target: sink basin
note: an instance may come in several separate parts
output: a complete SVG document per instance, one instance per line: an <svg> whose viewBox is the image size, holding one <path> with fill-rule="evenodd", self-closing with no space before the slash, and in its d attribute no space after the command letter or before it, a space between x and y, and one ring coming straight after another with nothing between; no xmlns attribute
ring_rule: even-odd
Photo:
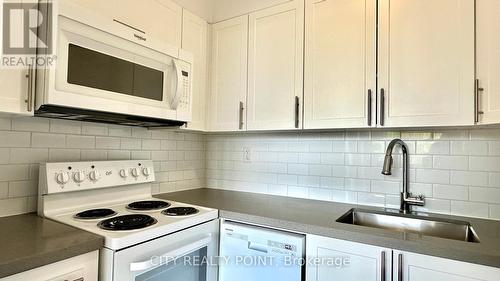
<svg viewBox="0 0 500 281"><path fill-rule="evenodd" d="M358 209L352 209L338 219L337 222L368 227L391 230L401 232L414 233L423 235L463 241L479 243L479 239L475 233L470 223L463 221L439 218L412 214L402 214L397 211L378 211Z"/></svg>

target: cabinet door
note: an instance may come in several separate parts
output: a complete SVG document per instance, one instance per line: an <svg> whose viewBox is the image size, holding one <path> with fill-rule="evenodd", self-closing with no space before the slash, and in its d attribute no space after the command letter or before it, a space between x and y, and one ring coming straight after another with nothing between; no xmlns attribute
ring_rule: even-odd
<svg viewBox="0 0 500 281"><path fill-rule="evenodd" d="M500 269L496 268L456 261L446 259L423 255L406 252L394 251L394 265L393 280L398 281L478 281L498 281L500 277Z"/></svg>
<svg viewBox="0 0 500 281"><path fill-rule="evenodd" d="M152 44L157 45L163 48L171 49L171 47L180 48L181 44L182 12L182 8L169 0L142 0L138 6L137 0L114 0L116 6L115 15L115 19L121 22L123 26L141 37L146 38L146 41Z"/></svg>
<svg viewBox="0 0 500 281"><path fill-rule="evenodd" d="M207 40L208 26L207 22L184 9L183 16L182 48L192 53L194 57L193 72L193 76L192 121L187 124L187 129L204 131L206 128L206 112L207 80L207 58L208 42Z"/></svg>
<svg viewBox="0 0 500 281"><path fill-rule="evenodd" d="M0 113L17 114L31 116L33 115L33 104L34 90L33 86L32 71L27 69L0 69L0 88L2 89L0 93Z"/></svg>
<svg viewBox="0 0 500 281"><path fill-rule="evenodd" d="M305 63L304 120L304 129L335 128L354 128L375 126L376 78L376 0L306 0Z"/></svg>
<svg viewBox="0 0 500 281"><path fill-rule="evenodd" d="M474 0L379 0L379 6L379 91L385 94L379 93L379 101L384 104L379 106L380 125L388 127L473 125L474 105Z"/></svg>
<svg viewBox="0 0 500 281"><path fill-rule="evenodd" d="M303 53L304 5L303 1L297 0L252 13L249 18L248 92L247 130L264 130L297 129L302 128L303 70Z"/></svg>
<svg viewBox="0 0 500 281"><path fill-rule="evenodd" d="M496 0L476 0L476 52L477 58L476 62L477 76L479 86L483 91L477 91L479 105L478 110L484 113L478 115L480 124L485 124L500 123L500 37L497 35L500 34L500 17L498 16L500 12L500 1Z"/></svg>
<svg viewBox="0 0 500 281"><path fill-rule="evenodd" d="M248 25L248 16L242 16L212 25L212 51L211 92L211 100L209 109L210 115L210 129L213 131L236 131L245 129L245 122L244 108L246 104L247 84L247 57Z"/></svg>
<svg viewBox="0 0 500 281"><path fill-rule="evenodd" d="M308 281L330 281L334 280L351 281L382 281L391 280L392 250L384 248L324 237L312 235L308 235L306 239L308 264L306 269ZM310 261L315 261L313 265Z"/></svg>

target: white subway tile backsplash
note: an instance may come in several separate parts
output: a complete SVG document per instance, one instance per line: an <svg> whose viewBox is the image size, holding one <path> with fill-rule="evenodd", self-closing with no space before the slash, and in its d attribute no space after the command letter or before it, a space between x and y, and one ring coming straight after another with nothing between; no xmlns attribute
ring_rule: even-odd
<svg viewBox="0 0 500 281"><path fill-rule="evenodd" d="M82 130L82 122L76 121L71 121L55 119L50 119L50 132L54 133L73 134L81 134Z"/></svg>
<svg viewBox="0 0 500 281"><path fill-rule="evenodd" d="M470 187L470 201L481 202L500 204L500 188L494 188L474 187Z"/></svg>
<svg viewBox="0 0 500 281"><path fill-rule="evenodd" d="M470 170L475 171L483 171L500 172L500 157L470 157Z"/></svg>
<svg viewBox="0 0 500 281"><path fill-rule="evenodd" d="M31 141L31 133L27 132L2 131L0 131L0 147L30 147Z"/></svg>
<svg viewBox="0 0 500 281"><path fill-rule="evenodd" d="M500 205L489 205L489 218L496 219L496 220L500 220Z"/></svg>
<svg viewBox="0 0 500 281"><path fill-rule="evenodd" d="M72 135L71 135L67 135L66 138L66 148L70 148L92 149L95 148L95 137L93 136Z"/></svg>
<svg viewBox="0 0 500 281"><path fill-rule="evenodd" d="M314 165L309 165L309 175L318 176L331 176L332 174L332 166L328 165L322 165L312 164Z"/></svg>
<svg viewBox="0 0 500 281"><path fill-rule="evenodd" d="M467 170L469 165L468 160L470 159L466 156L434 156L433 161L433 167L436 169L457 170Z"/></svg>
<svg viewBox="0 0 500 281"><path fill-rule="evenodd" d="M51 149L53 148L49 149L49 161L52 162L60 162L75 161L79 161L81 160L80 155L80 150L78 149Z"/></svg>
<svg viewBox="0 0 500 281"><path fill-rule="evenodd" d="M451 201L451 213L459 215L477 217L488 217L489 215L489 208L488 204L463 201Z"/></svg>
<svg viewBox="0 0 500 281"><path fill-rule="evenodd" d="M331 141L310 141L309 143L308 141L309 148L309 152L332 152L332 145L333 145Z"/></svg>
<svg viewBox="0 0 500 281"><path fill-rule="evenodd" d="M445 155L449 155L450 153L450 143L447 141L419 141L421 142L417 142L416 151L417 154L428 154Z"/></svg>
<svg viewBox="0 0 500 281"><path fill-rule="evenodd" d="M488 173L484 172L461 171L451 171L450 178L450 183L453 184L464 185L487 186L488 182Z"/></svg>
<svg viewBox="0 0 500 281"><path fill-rule="evenodd" d="M12 121L12 130L17 131L43 132L49 132L49 119L39 118L21 117L19 118L13 118Z"/></svg>
<svg viewBox="0 0 500 281"><path fill-rule="evenodd" d="M451 185L434 184L433 187L433 193L432 193L434 198L442 199L459 200L464 200L464 201L469 199L469 189L467 186Z"/></svg>
<svg viewBox="0 0 500 281"><path fill-rule="evenodd" d="M0 130L10 130L11 128L11 123L12 123L10 118L0 117Z"/></svg>
<svg viewBox="0 0 500 281"><path fill-rule="evenodd" d="M465 155L478 156L487 155L488 153L488 143L483 141L451 141L451 154L454 155Z"/></svg>
<svg viewBox="0 0 500 281"><path fill-rule="evenodd" d="M401 186L399 182L379 181L375 180L371 181L371 192L375 193L390 194L400 194L401 190Z"/></svg>
<svg viewBox="0 0 500 281"><path fill-rule="evenodd" d="M209 167L212 159L234 161L234 155L216 152L223 149L231 153L239 152L234 148L251 147L257 140L264 152L258 152L253 161L267 163L267 172L276 175L281 195L286 188L288 196L398 208L399 194L401 190L402 164L401 149L395 149L392 176L381 175L381 169L384 159L386 146L394 138L402 137L408 145L410 154L410 191L414 194L423 194L426 198L426 206L415 208L419 210L442 213L467 215L469 203L479 203L479 210L470 212L470 216L499 217L497 191L500 187L500 130L494 129L471 130L456 129L432 131L427 130L417 131L335 131L318 133L278 133L229 135L225 134L208 136L206 153ZM220 184L221 179L241 180L237 173L216 173L208 171L207 180L211 187L217 188ZM212 165L213 169L237 171L247 171L250 166ZM245 182L261 183L259 176L250 174L244 177ZM485 208L489 213L485 215Z"/></svg>
<svg viewBox="0 0 500 281"><path fill-rule="evenodd" d="M7 198L8 196L8 187L9 183L7 182L0 182L0 200L3 199Z"/></svg>
<svg viewBox="0 0 500 281"><path fill-rule="evenodd" d="M10 149L8 148L0 148L0 164L8 164L10 159Z"/></svg>
<svg viewBox="0 0 500 281"><path fill-rule="evenodd" d="M37 148L12 148L10 151L10 163L15 164L43 163L47 162L49 153L48 154L48 149L42 148L41 149Z"/></svg>
<svg viewBox="0 0 500 281"><path fill-rule="evenodd" d="M340 153L322 153L320 156L320 163L324 164L339 165L343 165L344 163L344 154Z"/></svg>
<svg viewBox="0 0 500 281"><path fill-rule="evenodd" d="M86 135L101 136L107 136L108 134L108 128L106 124L91 123L87 123L85 122L83 123L82 124L82 134Z"/></svg>
<svg viewBox="0 0 500 281"><path fill-rule="evenodd" d="M132 129L131 127L123 126L110 125L109 124L108 129L109 136L118 137L131 137L132 135Z"/></svg>
<svg viewBox="0 0 500 281"><path fill-rule="evenodd" d="M358 192L357 194L358 204L365 205L369 205L373 206L384 207L385 205L385 196L381 194L371 193L362 192Z"/></svg>

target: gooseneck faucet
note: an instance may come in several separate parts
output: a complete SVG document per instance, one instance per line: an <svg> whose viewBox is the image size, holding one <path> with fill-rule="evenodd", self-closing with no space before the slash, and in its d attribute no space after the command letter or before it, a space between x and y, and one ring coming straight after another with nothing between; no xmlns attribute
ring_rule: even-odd
<svg viewBox="0 0 500 281"><path fill-rule="evenodd" d="M425 202L424 195L414 196L409 192L409 167L408 148L406 144L400 139L395 139L388 145L383 166L382 175L392 175L391 171L393 162L392 154L395 146L399 144L401 146L403 158L403 190L400 194L400 212L406 214L411 212L411 205L424 206Z"/></svg>

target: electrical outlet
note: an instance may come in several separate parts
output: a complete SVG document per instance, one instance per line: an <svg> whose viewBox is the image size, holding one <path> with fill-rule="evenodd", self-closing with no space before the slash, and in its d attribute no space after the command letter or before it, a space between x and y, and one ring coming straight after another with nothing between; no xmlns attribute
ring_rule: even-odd
<svg viewBox="0 0 500 281"><path fill-rule="evenodd" d="M252 152L250 147L244 147L243 150L243 160L248 162L252 161Z"/></svg>

